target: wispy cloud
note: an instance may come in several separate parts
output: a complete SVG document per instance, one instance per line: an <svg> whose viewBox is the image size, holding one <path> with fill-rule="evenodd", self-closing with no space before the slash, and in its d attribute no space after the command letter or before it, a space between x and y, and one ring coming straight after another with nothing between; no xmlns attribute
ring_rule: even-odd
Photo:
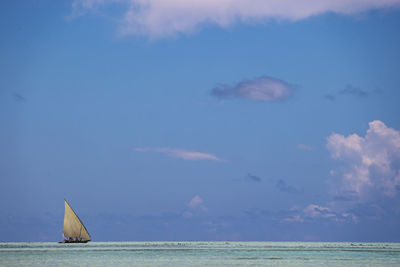
<svg viewBox="0 0 400 267"><path fill-rule="evenodd" d="M353 95L359 97L367 97L369 93L366 91L354 86L349 84L343 89L338 91L338 94L345 95Z"/></svg>
<svg viewBox="0 0 400 267"><path fill-rule="evenodd" d="M189 207L192 209L195 209L203 211L208 211L208 209L203 203L203 199L198 195L197 195L193 197L187 205Z"/></svg>
<svg viewBox="0 0 400 267"><path fill-rule="evenodd" d="M331 94L327 94L326 93L325 98L332 101L336 100L337 97L342 95L342 96L346 95L353 96L361 98L366 98L369 96L370 92L362 89L353 85L349 84L344 87L346 88L337 91L337 92Z"/></svg>
<svg viewBox="0 0 400 267"><path fill-rule="evenodd" d="M298 143L297 148L301 150L306 150L310 151L313 150L313 147L309 145L303 144L299 144Z"/></svg>
<svg viewBox="0 0 400 267"><path fill-rule="evenodd" d="M333 94L325 94L324 97L329 100L333 101L336 100L336 96Z"/></svg>
<svg viewBox="0 0 400 267"><path fill-rule="evenodd" d="M292 96L292 86L286 82L276 78L265 76L263 76L252 80L248 80L242 81L233 86L222 84L215 87L211 90L211 95L212 95L220 99L229 98L245 98L250 100L259 101L264 101L268 102L284 100Z"/></svg>
<svg viewBox="0 0 400 267"><path fill-rule="evenodd" d="M73 0L72 5L72 13L65 19L70 20L86 14L89 12L93 12L96 13L101 12L102 9L109 8L111 4L115 4L122 5L124 12L128 9L130 0ZM105 10L102 11L106 12Z"/></svg>
<svg viewBox="0 0 400 267"><path fill-rule="evenodd" d="M140 152L156 152L164 154L171 157L179 158L185 160L195 161L204 160L219 161L223 161L223 160L212 154L194 151L190 151L181 149L171 148L167 148L163 147L159 148L150 148L146 147L144 148L136 148L135 151Z"/></svg>
<svg viewBox="0 0 400 267"><path fill-rule="evenodd" d="M13 93L13 97L15 101L20 102L24 102L26 101L26 97L21 94L17 93Z"/></svg>
<svg viewBox="0 0 400 267"><path fill-rule="evenodd" d="M314 217L319 217L326 218L335 217L336 215L332 212L330 208L313 204L310 204L303 209L303 213L305 217L316 218Z"/></svg>
<svg viewBox="0 0 400 267"><path fill-rule="evenodd" d="M286 184L287 183L283 180L281 179L277 181L276 186L277 189L283 192L285 192L293 194L298 194L303 192L290 185Z"/></svg>
<svg viewBox="0 0 400 267"><path fill-rule="evenodd" d="M314 204L310 204L302 208L296 207L292 208L292 214L281 221L288 222L310 222L314 221L315 222L320 220L340 222L350 221L353 222L357 222L357 218L354 214L345 212L343 213L339 213L334 211L329 207Z"/></svg>
<svg viewBox="0 0 400 267"><path fill-rule="evenodd" d="M197 196L194 196L188 204L189 207L194 208L198 207L199 206L203 203L203 201L200 196L196 195Z"/></svg>
<svg viewBox="0 0 400 267"><path fill-rule="evenodd" d="M74 0L72 3L74 15L80 15L93 10L97 10L102 6L118 3L122 8L119 30L121 34L140 34L149 36L154 39L183 33L185 34L195 32L201 25L216 25L224 28L237 23L244 23L248 24L261 23L272 19L279 21L284 20L295 21L330 12L349 15L373 9L398 7L400 0L338 0L334 1L304 0L295 1L283 0L221 0L217 1L209 0L193 0L189 1L173 0Z"/></svg>
<svg viewBox="0 0 400 267"><path fill-rule="evenodd" d="M260 182L262 181L261 177L255 175L249 174L248 173L245 177L246 180L259 183Z"/></svg>

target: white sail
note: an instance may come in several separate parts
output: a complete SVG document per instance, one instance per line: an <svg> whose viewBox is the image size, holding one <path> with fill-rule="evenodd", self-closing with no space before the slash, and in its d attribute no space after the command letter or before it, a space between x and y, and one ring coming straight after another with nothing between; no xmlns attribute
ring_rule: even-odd
<svg viewBox="0 0 400 267"><path fill-rule="evenodd" d="M87 240L90 240L90 236L87 230L80 219L79 218L75 213L66 200L65 201L65 211L64 220L63 231L63 235L68 238Z"/></svg>

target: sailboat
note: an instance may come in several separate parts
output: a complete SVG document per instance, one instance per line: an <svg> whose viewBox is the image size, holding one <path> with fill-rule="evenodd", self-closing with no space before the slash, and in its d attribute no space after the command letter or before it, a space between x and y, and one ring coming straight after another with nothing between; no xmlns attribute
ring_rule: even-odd
<svg viewBox="0 0 400 267"><path fill-rule="evenodd" d="M63 229L63 240L58 243L86 243L90 241L91 241L91 237L83 223L79 218L66 200L64 198L65 205L65 209Z"/></svg>

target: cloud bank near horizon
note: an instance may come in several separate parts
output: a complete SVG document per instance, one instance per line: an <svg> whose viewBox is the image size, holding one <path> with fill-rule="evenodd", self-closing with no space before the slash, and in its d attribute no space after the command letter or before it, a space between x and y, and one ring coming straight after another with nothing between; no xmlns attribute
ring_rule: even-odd
<svg viewBox="0 0 400 267"><path fill-rule="evenodd" d="M122 14L120 20L119 32L123 35L139 34L155 38L162 38L179 34L187 34L196 31L200 26L209 25L214 25L225 28L238 23L252 24L265 22L271 20L282 21L296 21L330 12L338 14L348 15L355 14L373 9L391 8L400 6L400 0L338 0L334 1L324 0L302 0L298 1L282 0L222 0L218 1L206 0L193 0L189 1L181 0L74 0L72 4L72 17L80 16L91 11L97 11L108 5L115 4L121 6Z"/></svg>
<svg viewBox="0 0 400 267"><path fill-rule="evenodd" d="M381 120L377 120L369 122L369 127L364 137L354 133L347 136L335 133L327 137L327 148L330 153L331 158L341 163L331 171L330 183L333 200L322 205L310 204L305 207L295 206L283 221L288 222L308 222L318 219L340 223L349 222L357 224L361 221L375 220L398 221L400 214L398 207L400 199L400 131L387 127ZM280 186L285 189L284 183Z"/></svg>
<svg viewBox="0 0 400 267"><path fill-rule="evenodd" d="M292 208L292 214L288 217L285 218L281 221L286 222L297 222L299 223L310 222L314 220L321 220L339 222L354 222L354 215L347 213L343 213L341 214L334 211L331 208L314 204L310 204L304 207L296 207Z"/></svg>
<svg viewBox="0 0 400 267"><path fill-rule="evenodd" d="M194 151L190 151L181 149L171 148L161 147L151 148L145 147L143 148L136 148L135 151L140 152L156 152L164 154L171 157L179 158L185 160L196 161L201 160L222 161L224 161L223 160L212 154Z"/></svg>

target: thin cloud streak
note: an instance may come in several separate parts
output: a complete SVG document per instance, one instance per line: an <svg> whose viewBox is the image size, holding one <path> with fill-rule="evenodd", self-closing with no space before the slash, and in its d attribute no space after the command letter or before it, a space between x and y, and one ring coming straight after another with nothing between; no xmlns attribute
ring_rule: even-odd
<svg viewBox="0 0 400 267"><path fill-rule="evenodd" d="M21 94L17 93L13 93L14 100L17 102L25 102L26 100L25 96L24 96Z"/></svg>
<svg viewBox="0 0 400 267"><path fill-rule="evenodd" d="M277 181L276 186L277 189L283 192L285 192L293 194L299 194L303 192L299 190L292 186L287 184L284 180L281 179Z"/></svg>
<svg viewBox="0 0 400 267"><path fill-rule="evenodd" d="M97 11L103 7L112 4L118 4L122 6L119 31L123 35L139 34L148 36L153 39L157 39L175 35L193 33L201 26L208 25L216 25L223 28L239 23L249 24L264 23L271 20L282 21L296 21L327 13L334 13L348 15L355 14L373 9L392 8L399 6L400 0L338 0L334 1L306 0L293 1L287 0L222 0L218 1L206 0L193 0L189 1L175 0L75 0L72 2L73 12L71 18L82 15L90 11Z"/></svg>
<svg viewBox="0 0 400 267"><path fill-rule="evenodd" d="M324 221L345 222L350 222L355 223L357 222L357 218L354 214L346 212L341 213L333 211L331 208L324 206L314 204L310 204L302 208L296 207L292 208L290 216L282 219L282 222L295 222L300 223L316 221Z"/></svg>
<svg viewBox="0 0 400 267"><path fill-rule="evenodd" d="M263 76L252 80L245 80L240 82L233 86L222 84L215 87L211 90L211 95L216 97L220 99L231 98L243 98L255 101L271 102L276 101L281 101L291 97L292 95L292 87L286 82L279 79L267 76Z"/></svg>
<svg viewBox="0 0 400 267"><path fill-rule="evenodd" d="M336 92L332 94L326 94L324 95L326 99L333 101L335 101L338 96L352 96L360 98L367 98L370 94L370 92L364 90L350 84L349 84L343 89L339 90Z"/></svg>
<svg viewBox="0 0 400 267"><path fill-rule="evenodd" d="M369 93L366 91L352 85L347 85L346 87L338 92L338 94L345 95L352 95L363 98L368 97Z"/></svg>
<svg viewBox="0 0 400 267"><path fill-rule="evenodd" d="M246 180L259 183L260 182L262 181L261 177L255 175L249 174L248 173L245 177Z"/></svg>
<svg viewBox="0 0 400 267"><path fill-rule="evenodd" d="M297 148L301 150L306 150L310 151L313 150L313 147L309 145L303 144L299 144L298 143Z"/></svg>
<svg viewBox="0 0 400 267"><path fill-rule="evenodd" d="M136 148L135 151L140 152L156 152L164 154L171 157L180 158L180 159L193 161L206 160L222 162L223 160L212 154L194 151L189 151L181 149L170 148L166 148L162 147L160 148Z"/></svg>

